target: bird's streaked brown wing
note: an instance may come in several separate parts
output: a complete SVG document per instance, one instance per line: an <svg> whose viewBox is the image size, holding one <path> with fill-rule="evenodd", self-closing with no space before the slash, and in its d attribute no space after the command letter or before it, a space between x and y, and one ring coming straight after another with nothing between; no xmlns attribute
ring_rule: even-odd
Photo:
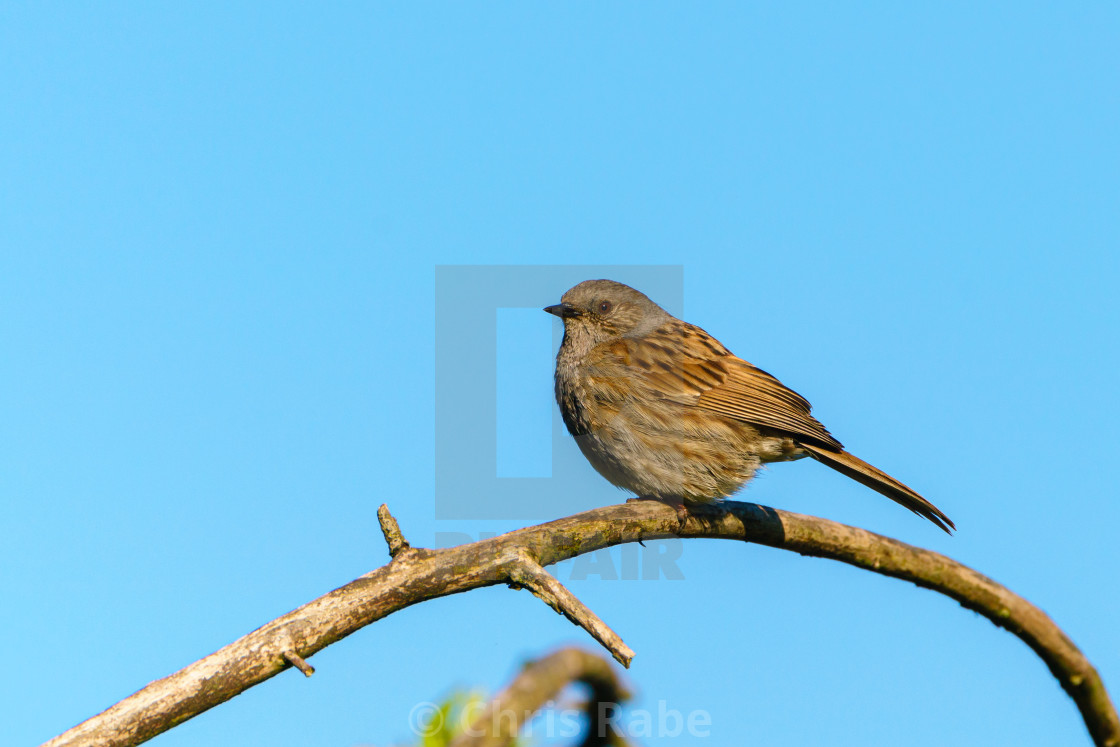
<svg viewBox="0 0 1120 747"><path fill-rule="evenodd" d="M625 338L615 342L602 352L627 366L631 375L635 375L656 395L754 425L779 431L795 438L835 449L842 449L841 445L810 413L810 403L766 372L734 356L723 345L699 328L678 320L674 320L642 338Z"/></svg>
<svg viewBox="0 0 1120 747"><path fill-rule="evenodd" d="M645 394L692 406L791 436L813 458L866 485L928 519L947 532L954 526L952 521L939 509L915 491L887 474L843 450L842 446L810 413L809 403L766 372L736 357L700 328L675 320L642 338L624 338L604 346L593 354L594 366L604 373L620 366L626 368L626 374L647 386Z"/></svg>

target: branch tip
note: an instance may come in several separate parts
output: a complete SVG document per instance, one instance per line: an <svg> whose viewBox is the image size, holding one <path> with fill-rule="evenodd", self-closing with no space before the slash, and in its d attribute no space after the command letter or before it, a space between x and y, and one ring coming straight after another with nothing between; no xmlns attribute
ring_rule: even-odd
<svg viewBox="0 0 1120 747"><path fill-rule="evenodd" d="M386 504L382 504L378 509L377 514L383 535L388 547L390 557L395 558L402 552L410 548L410 544L404 539L398 523L391 514Z"/></svg>
<svg viewBox="0 0 1120 747"><path fill-rule="evenodd" d="M623 667L628 668L635 654L610 627L605 624L602 620L534 559L524 552L519 552L509 562L507 573L511 582L527 589L557 612L584 629L608 651Z"/></svg>
<svg viewBox="0 0 1120 747"><path fill-rule="evenodd" d="M298 669L307 677L310 677L315 671L314 667L293 651L285 651L282 656L294 667Z"/></svg>

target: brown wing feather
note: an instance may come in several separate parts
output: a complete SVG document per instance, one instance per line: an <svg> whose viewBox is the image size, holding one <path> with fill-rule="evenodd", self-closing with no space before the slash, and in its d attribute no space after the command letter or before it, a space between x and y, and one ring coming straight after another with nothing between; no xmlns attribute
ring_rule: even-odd
<svg viewBox="0 0 1120 747"><path fill-rule="evenodd" d="M807 402L765 372L744 361L736 360L730 369L727 379L719 386L704 393L696 403L700 407L755 424L785 432L802 440L808 440L839 449L843 446L812 416Z"/></svg>
<svg viewBox="0 0 1120 747"><path fill-rule="evenodd" d="M676 320L639 339L625 338L626 362L654 392L663 397L755 425L776 430L794 437L836 449L843 447L810 413L810 405L804 398L781 384L775 377L733 355L720 343L698 327Z"/></svg>

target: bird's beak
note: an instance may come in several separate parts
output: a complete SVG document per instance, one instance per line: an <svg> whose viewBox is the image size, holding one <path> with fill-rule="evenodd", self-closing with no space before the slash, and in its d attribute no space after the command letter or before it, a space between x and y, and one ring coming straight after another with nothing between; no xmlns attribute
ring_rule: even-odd
<svg viewBox="0 0 1120 747"><path fill-rule="evenodd" d="M577 307L567 303L560 303L560 304L549 306L542 309L546 312L563 319L570 318L580 315L580 311Z"/></svg>

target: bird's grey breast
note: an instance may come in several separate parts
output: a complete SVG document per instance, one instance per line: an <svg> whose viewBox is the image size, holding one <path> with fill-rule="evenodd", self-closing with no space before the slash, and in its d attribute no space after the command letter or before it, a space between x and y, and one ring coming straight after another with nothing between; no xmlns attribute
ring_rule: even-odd
<svg viewBox="0 0 1120 747"><path fill-rule="evenodd" d="M592 425L589 411L586 364L590 346L580 336L566 332L563 342L558 353L555 376L555 394L564 423L570 434L576 437L590 434Z"/></svg>

